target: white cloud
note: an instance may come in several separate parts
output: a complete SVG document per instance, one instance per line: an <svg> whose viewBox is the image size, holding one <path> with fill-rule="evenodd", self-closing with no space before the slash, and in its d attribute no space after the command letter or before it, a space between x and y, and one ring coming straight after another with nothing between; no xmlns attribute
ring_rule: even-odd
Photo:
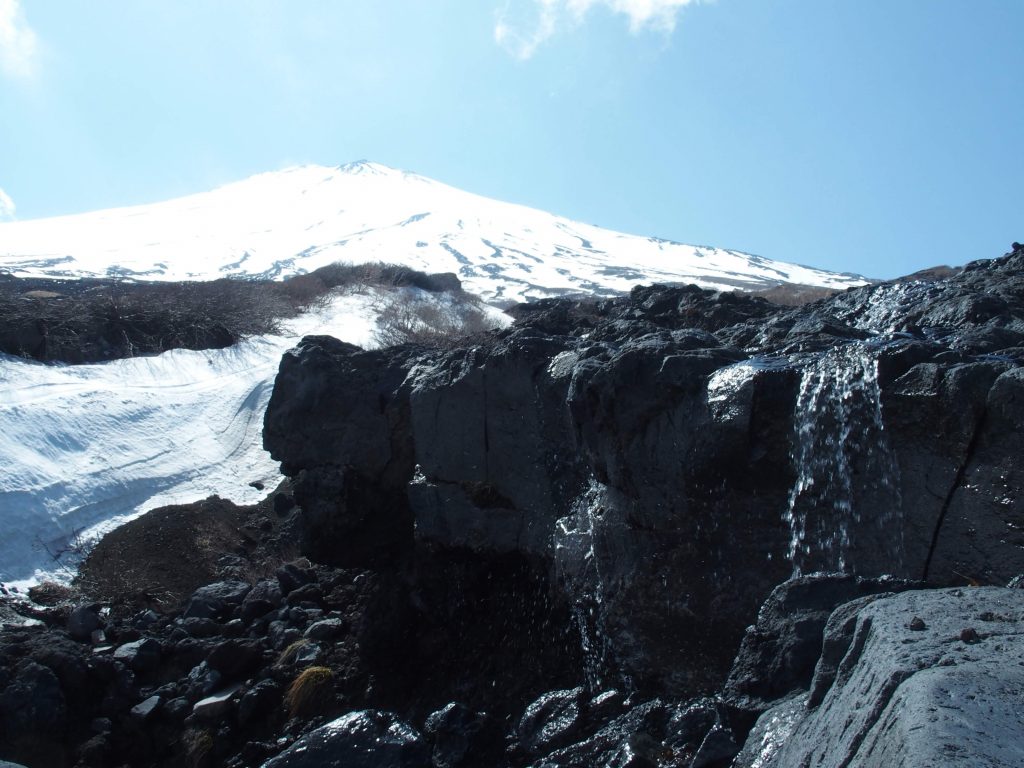
<svg viewBox="0 0 1024 768"><path fill-rule="evenodd" d="M0 222L14 220L15 216L15 204L6 192L0 187Z"/></svg>
<svg viewBox="0 0 1024 768"><path fill-rule="evenodd" d="M630 31L635 34L647 29L669 35L674 31L679 12L686 6L696 4L702 0L506 0L505 6L498 16L494 31L495 41L513 55L522 60L529 59L541 45L554 35L560 24L579 25L588 13L594 6L603 6L618 14L628 17ZM536 18L527 24L513 20L513 11L521 11L524 6L532 9Z"/></svg>
<svg viewBox="0 0 1024 768"><path fill-rule="evenodd" d="M560 11L561 0L507 0L505 7L499 14L494 30L495 41L515 57L524 60L531 58L539 46L554 34ZM518 10L526 3L533 6L536 12L536 19L528 20L512 18L513 2L517 2ZM532 30L524 31L524 27L532 27Z"/></svg>
<svg viewBox="0 0 1024 768"><path fill-rule="evenodd" d="M29 78L34 74L37 56L38 43L37 36L27 22L19 0L0 0L0 70L13 78Z"/></svg>

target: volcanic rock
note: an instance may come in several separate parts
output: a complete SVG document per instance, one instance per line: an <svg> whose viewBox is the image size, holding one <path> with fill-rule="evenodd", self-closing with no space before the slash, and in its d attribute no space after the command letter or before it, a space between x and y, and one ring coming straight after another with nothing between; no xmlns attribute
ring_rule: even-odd
<svg viewBox="0 0 1024 768"><path fill-rule="evenodd" d="M861 604L852 616L830 621L826 633L826 645L846 649L839 662L819 663L810 697L799 696L763 714L736 763L737 768L803 765L863 767L881 765L919 766L1016 765L1024 761L1024 743L1020 740L1021 720L1016 707L1008 706L1024 689L1024 668L1017 662L1024 638L1024 599L1018 591L999 588L910 591ZM967 642L962 638L962 628L984 614L994 617ZM927 629L914 631L907 626L906 615L927 616Z"/></svg>
<svg viewBox="0 0 1024 768"><path fill-rule="evenodd" d="M366 710L349 713L307 734L278 756L265 763L265 768L431 768L430 749L420 734L409 725L388 712Z"/></svg>

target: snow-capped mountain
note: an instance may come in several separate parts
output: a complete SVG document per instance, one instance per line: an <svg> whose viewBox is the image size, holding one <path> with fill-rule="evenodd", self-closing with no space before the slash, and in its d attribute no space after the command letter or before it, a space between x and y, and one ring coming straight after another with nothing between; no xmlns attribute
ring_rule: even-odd
<svg viewBox="0 0 1024 768"><path fill-rule="evenodd" d="M161 203L44 219L0 224L0 269L21 276L115 276L154 280L190 280L237 276L277 278L312 270L331 262L387 261L427 271L457 273L467 289L494 303L509 303L567 293L607 294L626 291L638 283L686 282L709 288L756 290L786 282L840 289L866 283L860 276L833 273L733 251L619 233L531 209L474 195L426 178L373 163L361 162L334 168L310 165L260 175L210 191Z"/></svg>
<svg viewBox="0 0 1024 768"><path fill-rule="evenodd" d="M490 200L417 176L366 162L335 168L308 166L258 176L208 192L163 203L0 225L0 269L21 276L58 277L117 276L130 279L191 280L233 276L286 277L338 261L401 263L426 272L456 272L467 289L498 305L566 293L611 294L650 282L692 282L710 288L764 289L785 282L836 288L863 284L865 280L720 249L692 246L608 231L524 207ZM372 345L377 315L390 297L371 291L337 296L327 305L287 323L283 335L254 338L228 349L197 352L177 350L155 357L73 366L51 365L0 355L0 508L0 581L19 585L69 574L57 556L82 537L91 538L155 506L193 501L214 493L241 503L253 503L264 495L249 483L277 484L277 467L261 446L262 419L281 355L305 333L326 333L360 345Z"/></svg>

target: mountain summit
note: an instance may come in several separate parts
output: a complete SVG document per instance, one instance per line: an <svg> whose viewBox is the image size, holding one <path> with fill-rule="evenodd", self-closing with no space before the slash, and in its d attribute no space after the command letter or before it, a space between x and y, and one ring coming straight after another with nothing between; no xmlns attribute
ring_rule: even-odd
<svg viewBox="0 0 1024 768"><path fill-rule="evenodd" d="M281 278L335 262L387 261L431 272L456 272L468 289L495 303L510 303L570 293L608 295L625 291L639 283L694 283L706 288L756 290L792 283L840 289L865 284L864 278L775 261L739 252L619 233L522 206L477 196L424 177L363 160L337 167L310 165L257 175L210 191L158 203L67 216L0 224L0 268L20 276L79 277L111 276L147 280L192 280L238 277Z"/></svg>

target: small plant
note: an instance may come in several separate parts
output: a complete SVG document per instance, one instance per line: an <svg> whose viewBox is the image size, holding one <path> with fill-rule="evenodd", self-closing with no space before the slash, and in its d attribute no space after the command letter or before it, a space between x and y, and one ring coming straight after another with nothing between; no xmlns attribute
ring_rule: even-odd
<svg viewBox="0 0 1024 768"><path fill-rule="evenodd" d="M293 663L300 650L310 644L308 640L304 638L300 638L289 645L283 650L276 661L275 666L282 667L287 666Z"/></svg>
<svg viewBox="0 0 1024 768"><path fill-rule="evenodd" d="M285 697L285 701L290 717L308 718L321 713L327 709L333 700L334 688L334 674L331 669L321 666L313 666L302 671L290 685Z"/></svg>

